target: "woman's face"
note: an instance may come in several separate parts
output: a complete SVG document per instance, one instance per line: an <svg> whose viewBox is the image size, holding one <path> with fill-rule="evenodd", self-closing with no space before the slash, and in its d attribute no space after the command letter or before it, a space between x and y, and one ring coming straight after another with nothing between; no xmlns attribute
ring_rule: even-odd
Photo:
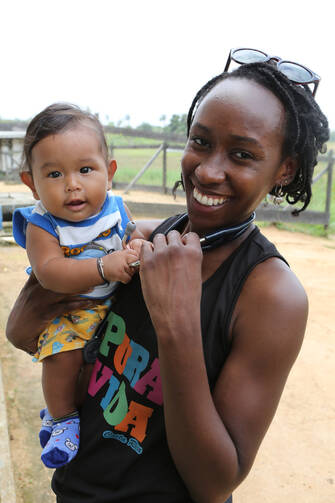
<svg viewBox="0 0 335 503"><path fill-rule="evenodd" d="M289 168L290 159L282 161L281 156L285 123L285 112L282 104L269 90L250 80L233 78L224 80L214 87L202 101L195 115L190 131L189 137L182 160L182 170L186 194L189 218L189 229L201 235L218 228L239 223L248 218L272 187L282 181Z"/></svg>

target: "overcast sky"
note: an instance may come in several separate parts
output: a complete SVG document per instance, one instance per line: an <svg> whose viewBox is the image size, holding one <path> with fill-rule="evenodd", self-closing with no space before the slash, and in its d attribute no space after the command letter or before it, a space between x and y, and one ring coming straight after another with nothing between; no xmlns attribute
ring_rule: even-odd
<svg viewBox="0 0 335 503"><path fill-rule="evenodd" d="M222 72L230 47L252 47L304 64L323 77L316 98L329 120L331 128L335 130L335 107L334 18L330 10L332 2L325 0L310 2L298 0L265 1L261 0L171 0L167 1L159 0L2 0L0 14L1 67L0 72L0 118L30 118L54 101L70 101L99 114L102 121L106 122L107 118L115 123L129 115L131 125L136 126L143 122L160 124L160 116L186 113L197 90L211 77Z"/></svg>

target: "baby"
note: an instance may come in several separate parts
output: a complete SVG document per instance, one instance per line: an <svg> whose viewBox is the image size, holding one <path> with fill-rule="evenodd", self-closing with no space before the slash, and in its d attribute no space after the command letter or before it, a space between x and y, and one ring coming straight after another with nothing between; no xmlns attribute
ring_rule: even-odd
<svg viewBox="0 0 335 503"><path fill-rule="evenodd" d="M54 320L39 339L38 350L33 360L43 362L42 383L47 408L41 411L42 427L40 434L40 441L43 448L41 458L46 467L57 468L71 461L77 453L79 445L79 416L77 408L76 393L79 375L83 365L82 349L106 314L109 305L107 300L119 282L129 283L135 269L128 264L138 260L142 239L135 239L125 246L124 230L131 216L121 197L113 196L110 190L113 176L117 168L115 160L108 161L108 151L102 126L96 117L72 105L60 103L49 106L32 119L27 129L24 145L24 169L21 174L21 179L31 190L38 203L33 207L17 209L13 217L13 232L16 242L26 248L32 270L43 287L58 292L75 294L80 293L88 297L103 300L91 309L64 315ZM146 237L137 229L131 237L142 238Z"/></svg>

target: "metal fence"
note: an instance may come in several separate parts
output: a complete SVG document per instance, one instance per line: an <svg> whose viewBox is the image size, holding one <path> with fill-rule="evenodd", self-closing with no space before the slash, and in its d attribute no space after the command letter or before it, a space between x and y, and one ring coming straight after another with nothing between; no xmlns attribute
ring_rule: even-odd
<svg viewBox="0 0 335 503"><path fill-rule="evenodd" d="M25 132L11 131L3 132L5 131L0 131L0 173L8 179L12 179L18 176L21 160L23 147L23 143Z"/></svg>
<svg viewBox="0 0 335 503"><path fill-rule="evenodd" d="M295 214L296 207L288 204L279 206L274 204L271 200L262 202L257 209L257 220L261 221L305 223L314 224L321 224L327 229L330 219L332 184L334 161L334 155L332 149L327 156L320 156L319 162L326 162L326 167L313 178L312 186L326 177L325 200L325 205L323 210L318 211L307 209L301 213ZM180 150L184 149L184 145L171 145L164 141L157 149L157 145L135 146L111 146L112 155L116 149L133 149L140 148L155 149L154 153L150 159L129 183L118 183L117 188L123 188L125 194L131 189L141 188L148 190L159 190L165 194L169 192L166 181L167 165L167 153L169 149ZM161 187L138 184L139 180L162 152L162 183Z"/></svg>
<svg viewBox="0 0 335 503"><path fill-rule="evenodd" d="M177 151L184 151L184 145L176 144L169 144L168 142L164 142L159 145L156 144L152 145L124 145L122 146L110 145L110 151L113 158L115 150L121 149L125 150L134 149L141 149L139 150L148 149L155 150L154 153L142 168L138 172L134 178L128 183L117 183L117 187L124 189L124 193L128 193L133 188L139 188L138 181L150 167L162 152L162 172L161 185L159 186L141 184L140 187L149 190L158 190L166 194L168 193L169 189L167 185L167 159L168 151L172 150Z"/></svg>
<svg viewBox="0 0 335 503"><path fill-rule="evenodd" d="M313 186L325 177L326 177L325 198L325 205L323 210L315 211L308 209L296 215L294 213L295 206L293 205L278 206L264 202L257 208L257 219L262 221L281 222L287 222L317 224L322 224L326 230L330 222L331 200L334 160L334 155L332 149L327 156L320 156L319 162L324 160L326 163L326 167L321 172L314 176L312 183L312 189L313 191Z"/></svg>
<svg viewBox="0 0 335 503"><path fill-rule="evenodd" d="M313 186L326 178L325 189L325 204L323 209L317 211L308 209L296 216L293 214L294 206L288 205L279 207L270 202L262 202L257 209L257 219L260 221L305 223L314 224L320 224L327 228L330 220L333 168L334 166L334 155L332 149L327 156L320 156L319 160L326 163L326 167L314 177L312 182ZM123 189L125 194L131 189L138 189L163 192L165 194L172 191L167 185L167 157L169 150L175 150L182 151L185 145L169 143L165 141L159 145L155 144L145 145L126 145L120 146L110 145L112 157L116 149L149 149L154 150L154 153L141 169L137 172L135 177L129 183L117 183L117 188ZM17 175L21 156L24 132L0 133L0 172L5 178L12 179L14 173ZM162 162L161 167L162 171L161 184L158 186L138 184L138 182L145 173L160 156L162 157ZM157 207L159 203L146 203L146 207L148 210L150 206ZM169 213L169 203L161 205L165 207L164 214ZM15 208L15 201L11 201L11 207ZM175 206L170 208L171 212L177 209ZM7 206L5 201L1 201L2 206ZM182 195L182 190L176 192ZM150 210L149 214L153 214Z"/></svg>

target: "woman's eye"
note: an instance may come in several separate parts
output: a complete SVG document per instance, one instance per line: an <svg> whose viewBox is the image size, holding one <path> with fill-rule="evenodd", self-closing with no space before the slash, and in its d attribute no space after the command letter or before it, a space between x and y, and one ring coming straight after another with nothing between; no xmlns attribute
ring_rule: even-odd
<svg viewBox="0 0 335 503"><path fill-rule="evenodd" d="M248 152L244 151L237 151L233 153L234 156L241 160L246 160L253 159L253 155Z"/></svg>
<svg viewBox="0 0 335 503"><path fill-rule="evenodd" d="M56 178L61 176L61 173L58 171L53 171L49 173L48 174L47 176L51 178Z"/></svg>
<svg viewBox="0 0 335 503"><path fill-rule="evenodd" d="M86 174L92 171L92 168L87 166L84 167L83 166L80 170L80 173Z"/></svg>
<svg viewBox="0 0 335 503"><path fill-rule="evenodd" d="M203 147L203 146L207 146L208 144L208 142L204 139L200 137L196 137L196 136L191 138L191 141L197 145Z"/></svg>

